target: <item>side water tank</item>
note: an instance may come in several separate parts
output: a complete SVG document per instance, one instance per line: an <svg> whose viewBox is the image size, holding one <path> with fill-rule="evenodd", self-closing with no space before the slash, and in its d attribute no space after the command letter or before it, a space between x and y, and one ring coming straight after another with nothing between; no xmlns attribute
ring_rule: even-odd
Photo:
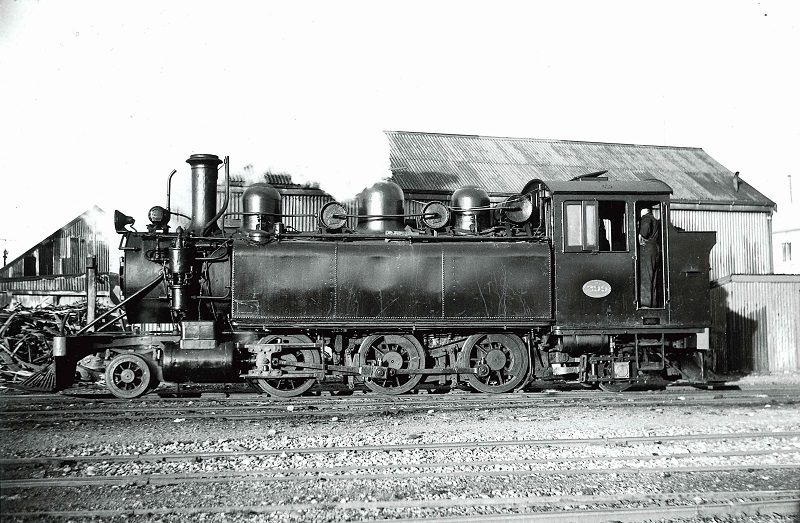
<svg viewBox="0 0 800 523"><path fill-rule="evenodd" d="M382 233L388 231L403 230L405 226L404 221L405 208L404 203L404 194L402 188L394 182L385 181L374 184L357 195L358 217L356 230L360 232Z"/></svg>
<svg viewBox="0 0 800 523"><path fill-rule="evenodd" d="M245 231L261 231L272 232L275 223L281 221L281 195L275 188L268 184L264 183L255 183L245 190L242 197L243 212L244 212L242 227Z"/></svg>
<svg viewBox="0 0 800 523"><path fill-rule="evenodd" d="M490 206L490 199L488 193L484 190L476 186L465 186L455 191L451 198L451 208L454 219L454 225L455 229L464 230L474 232L479 232L490 227L492 219L492 212Z"/></svg>

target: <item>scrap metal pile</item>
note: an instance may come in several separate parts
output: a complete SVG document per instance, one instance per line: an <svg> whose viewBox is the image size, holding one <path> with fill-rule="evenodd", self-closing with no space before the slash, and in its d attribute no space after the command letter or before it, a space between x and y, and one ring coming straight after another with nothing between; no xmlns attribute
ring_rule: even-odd
<svg viewBox="0 0 800 523"><path fill-rule="evenodd" d="M86 323L87 301L82 301L74 304L57 306L25 307L18 304L12 304L0 311L0 382L9 383L19 383L45 367L52 360L52 338L60 334L71 334L76 332ZM103 312L103 307L98 307L98 314Z"/></svg>

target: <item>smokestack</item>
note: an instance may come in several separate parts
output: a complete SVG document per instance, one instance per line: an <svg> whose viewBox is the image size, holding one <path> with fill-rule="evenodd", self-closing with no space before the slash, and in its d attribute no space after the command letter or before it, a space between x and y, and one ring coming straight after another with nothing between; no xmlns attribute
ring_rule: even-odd
<svg viewBox="0 0 800 523"><path fill-rule="evenodd" d="M203 235L205 226L209 226L208 234L212 234L220 231L216 222L210 223L216 214L216 202L218 171L218 167L222 162L217 155L210 154L193 154L185 161L191 165L192 173L192 212L191 223L187 230L197 235Z"/></svg>
<svg viewBox="0 0 800 523"><path fill-rule="evenodd" d="M738 171L734 173L733 184L736 192L740 191L739 190L741 181L739 175L739 171Z"/></svg>

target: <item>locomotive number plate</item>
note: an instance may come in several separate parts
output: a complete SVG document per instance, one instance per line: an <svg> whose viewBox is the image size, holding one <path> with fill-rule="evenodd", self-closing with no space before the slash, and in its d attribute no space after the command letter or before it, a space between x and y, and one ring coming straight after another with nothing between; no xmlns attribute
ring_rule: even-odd
<svg viewBox="0 0 800 523"><path fill-rule="evenodd" d="M608 282L601 280L590 280L583 284L582 289L583 293L592 298L602 298L608 296L611 292L611 287Z"/></svg>

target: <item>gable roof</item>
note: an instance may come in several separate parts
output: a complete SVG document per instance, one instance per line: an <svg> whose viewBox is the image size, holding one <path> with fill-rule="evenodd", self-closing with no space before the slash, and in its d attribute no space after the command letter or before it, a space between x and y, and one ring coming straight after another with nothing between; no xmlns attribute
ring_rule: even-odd
<svg viewBox="0 0 800 523"><path fill-rule="evenodd" d="M21 273L24 259L32 254L45 244L56 241L64 235L84 236L95 233L98 219L108 219L105 211L96 205L94 205L37 243L8 263L4 267L0 267L0 279L8 279L12 273ZM85 256L88 252L76 254L76 262L71 272L85 273ZM108 249L104 248L104 253L94 252L90 254L101 255L97 267L102 268L101 272L108 272ZM98 246L93 246L93 250L98 250Z"/></svg>
<svg viewBox="0 0 800 523"><path fill-rule="evenodd" d="M465 185L477 185L492 193L518 193L529 180L537 178L547 181L567 181L577 176L607 169L609 180L630 181L658 179L668 184L674 190L673 201L694 204L717 204L765 207L765 211L775 207L774 203L746 182L734 177L734 173L720 164L700 148L623 144L523 138L494 137L398 131L386 131L390 145L391 168L394 181L408 192L451 192Z"/></svg>

